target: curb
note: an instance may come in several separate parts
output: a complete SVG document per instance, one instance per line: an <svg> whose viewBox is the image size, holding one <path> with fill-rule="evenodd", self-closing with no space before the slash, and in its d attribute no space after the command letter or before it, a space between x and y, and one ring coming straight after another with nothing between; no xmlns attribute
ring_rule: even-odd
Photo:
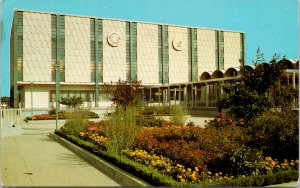
<svg viewBox="0 0 300 188"><path fill-rule="evenodd" d="M25 122L25 123L29 124L33 124L48 123L54 123L57 121L55 120L28 120L23 122ZM66 120L65 119L61 120L63 119L59 119L58 122L59 123L65 123Z"/></svg>
<svg viewBox="0 0 300 188"><path fill-rule="evenodd" d="M149 186L151 185L142 180L125 171L114 165L95 155L90 152L75 145L69 141L53 133L50 133L49 136L51 138L77 155L94 167L115 181L122 186Z"/></svg>
<svg viewBox="0 0 300 188"><path fill-rule="evenodd" d="M56 122L55 118L54 120L29 120L25 121L25 120L23 121L28 124L32 124L47 123L54 123ZM103 118L92 118L87 120L92 121L96 122L101 120ZM65 123L66 121L66 119L60 119L59 118L58 123Z"/></svg>

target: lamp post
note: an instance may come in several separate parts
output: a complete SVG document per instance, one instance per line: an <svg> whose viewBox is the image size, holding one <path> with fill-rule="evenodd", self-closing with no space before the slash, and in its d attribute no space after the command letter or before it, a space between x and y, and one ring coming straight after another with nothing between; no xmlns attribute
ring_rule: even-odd
<svg viewBox="0 0 300 188"><path fill-rule="evenodd" d="M59 67L60 67L59 65L55 65L56 77L56 129L58 129L58 116L59 107L58 105L59 95L58 91L59 93L59 76L58 78L59 74Z"/></svg>
<svg viewBox="0 0 300 188"><path fill-rule="evenodd" d="M31 117L33 121L33 82L31 82Z"/></svg>

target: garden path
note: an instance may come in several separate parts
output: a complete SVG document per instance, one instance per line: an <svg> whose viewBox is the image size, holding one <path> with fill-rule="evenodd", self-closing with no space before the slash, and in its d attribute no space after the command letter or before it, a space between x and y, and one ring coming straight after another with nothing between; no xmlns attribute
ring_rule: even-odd
<svg viewBox="0 0 300 188"><path fill-rule="evenodd" d="M49 132L53 132L55 128L55 123L51 124L47 123L27 124L23 123L20 125L20 129L8 128L1 128L2 134L0 142L1 150L1 164L0 185L9 186L118 186L118 184L73 153L48 137ZM18 130L18 133L13 133Z"/></svg>

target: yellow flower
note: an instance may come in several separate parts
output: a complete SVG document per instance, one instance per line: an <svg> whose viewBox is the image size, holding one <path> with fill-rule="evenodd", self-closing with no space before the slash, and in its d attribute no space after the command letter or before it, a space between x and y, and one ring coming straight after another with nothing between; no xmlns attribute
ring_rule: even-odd
<svg viewBox="0 0 300 188"><path fill-rule="evenodd" d="M191 168L188 168L187 171L190 172L191 172Z"/></svg>
<svg viewBox="0 0 300 188"><path fill-rule="evenodd" d="M274 166L276 165L275 161L271 161L271 165Z"/></svg>
<svg viewBox="0 0 300 188"><path fill-rule="evenodd" d="M197 167L195 167L195 171L197 171L198 173L199 169L198 167Z"/></svg>
<svg viewBox="0 0 300 188"><path fill-rule="evenodd" d="M207 173L207 174L211 175L212 174L209 170Z"/></svg>
<svg viewBox="0 0 300 188"><path fill-rule="evenodd" d="M272 158L271 157L267 157L264 159L268 160L272 160Z"/></svg>
<svg viewBox="0 0 300 188"><path fill-rule="evenodd" d="M181 181L179 182L184 183L185 181L185 179L183 178L179 180Z"/></svg>

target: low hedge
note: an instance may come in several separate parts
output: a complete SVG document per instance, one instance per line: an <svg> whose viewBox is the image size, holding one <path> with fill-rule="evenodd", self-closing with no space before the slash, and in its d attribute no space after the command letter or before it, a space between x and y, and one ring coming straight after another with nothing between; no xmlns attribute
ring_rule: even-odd
<svg viewBox="0 0 300 188"><path fill-rule="evenodd" d="M60 136L85 149L95 154L126 171L129 172L155 186L169 186L173 187L178 186L226 186L230 187L259 186L264 186L268 185L277 184L298 180L298 170L282 171L275 174L246 176L244 177L240 176L235 179L231 180L225 180L221 182L213 182L203 181L201 184L183 183L176 181L169 176L163 174L156 170L157 169L150 168L144 165L131 160L124 156L107 153L106 151L99 150L96 145L90 142L82 140L75 136L67 135L63 134L60 130L56 130L55 133Z"/></svg>
<svg viewBox="0 0 300 188"><path fill-rule="evenodd" d="M241 176L235 179L231 180L226 180L215 185L220 186L229 186L240 187L244 186L248 187L257 186L265 186L269 185L278 184L284 183L292 181L297 181L299 176L299 174L298 170L287 170L289 171L284 171L278 172L274 174L267 175L249 176L243 177Z"/></svg>

